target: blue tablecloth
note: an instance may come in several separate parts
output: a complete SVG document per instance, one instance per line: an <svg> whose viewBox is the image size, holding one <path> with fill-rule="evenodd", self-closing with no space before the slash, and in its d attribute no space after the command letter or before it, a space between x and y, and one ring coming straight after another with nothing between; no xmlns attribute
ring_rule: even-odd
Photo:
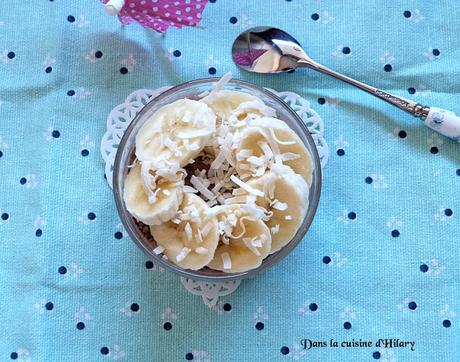
<svg viewBox="0 0 460 362"><path fill-rule="evenodd" d="M460 8L456 0L432 2L412 0L385 2L326 0L211 1L203 14L202 29L169 30L164 38L135 24L123 28L116 19L106 15L99 0L66 1L62 0L22 1L3 0L0 5L0 361L97 361L121 359L128 361L375 361L458 361L460 357L460 271L459 267L460 207L460 146L430 131L418 121L387 104L339 82L308 70L273 76L252 75L238 70L230 60L230 47L235 36L246 27L268 24L286 29L304 45L313 58L330 67L368 83L424 103L460 112ZM310 232L298 248L278 265L254 279L243 282L236 292L223 298L213 310L183 288L177 276L153 266L122 231L98 149L108 112L134 90L172 85L211 74L219 76L229 71L242 79L279 90L295 91L308 99L323 118L332 155L326 168L320 206ZM397 339L402 342L415 342L415 348L385 345L380 339ZM346 347L353 339L374 343L368 347ZM323 341L328 346L305 349L311 342L301 340Z"/></svg>

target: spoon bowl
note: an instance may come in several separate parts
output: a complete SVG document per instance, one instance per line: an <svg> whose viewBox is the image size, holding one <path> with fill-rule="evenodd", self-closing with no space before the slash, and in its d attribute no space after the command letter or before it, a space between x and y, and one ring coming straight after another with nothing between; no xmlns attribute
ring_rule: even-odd
<svg viewBox="0 0 460 362"><path fill-rule="evenodd" d="M259 73L277 73L289 71L307 63L313 63L302 48L299 42L293 37L280 29L268 27L256 27L248 30L242 33L235 39L232 49L232 56L235 63L242 68L248 71Z"/></svg>

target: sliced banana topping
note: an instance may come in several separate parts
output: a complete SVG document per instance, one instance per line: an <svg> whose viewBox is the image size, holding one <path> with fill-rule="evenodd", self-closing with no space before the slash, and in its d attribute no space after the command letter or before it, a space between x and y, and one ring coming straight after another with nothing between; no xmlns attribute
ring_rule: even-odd
<svg viewBox="0 0 460 362"><path fill-rule="evenodd" d="M214 112L203 102L186 99L182 99L162 107L152 115L146 123L141 127L136 136L136 157L141 161L161 161L166 160L170 162L177 161L181 166L185 166L198 155L215 131L216 123L216 117Z"/></svg>
<svg viewBox="0 0 460 362"><path fill-rule="evenodd" d="M279 165L283 164L292 168L296 173L300 174L309 185L311 184L312 174L312 164L310 154L297 134L284 122L276 118L264 117L252 121L249 126L242 131L239 143L236 149L236 169L242 178L260 177L275 164Z"/></svg>
<svg viewBox="0 0 460 362"><path fill-rule="evenodd" d="M263 259L269 254L271 246L271 238L270 231L263 221L248 213L239 205L233 205L231 206L217 206L218 210L216 210L219 227L220 241L213 260L207 265L214 269L229 273L242 272L256 268L261 265Z"/></svg>
<svg viewBox="0 0 460 362"><path fill-rule="evenodd" d="M182 204L181 204L177 213L177 217L170 221L159 225L151 226L150 231L157 244L164 248L164 253L170 261L185 269L198 270L207 265L213 257L218 243L219 238L217 218L206 216L206 211L210 208L201 198L193 194L185 193ZM202 230L207 229L205 234Z"/></svg>
<svg viewBox="0 0 460 362"><path fill-rule="evenodd" d="M147 185L143 182L144 178L141 175L142 167L138 162L130 171L125 179L124 196L124 201L127 209L137 220L149 225L159 225L166 221L170 220L176 213L182 201L183 195L183 177L176 176L172 179L157 174L153 171L148 171L147 180Z"/></svg>

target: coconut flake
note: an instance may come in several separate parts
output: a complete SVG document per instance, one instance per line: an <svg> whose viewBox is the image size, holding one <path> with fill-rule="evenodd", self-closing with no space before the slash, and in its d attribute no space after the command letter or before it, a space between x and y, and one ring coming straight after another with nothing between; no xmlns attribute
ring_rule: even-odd
<svg viewBox="0 0 460 362"><path fill-rule="evenodd" d="M279 233L280 227L279 223L278 225L277 223L275 226L270 229L272 235L274 235L278 233Z"/></svg>
<svg viewBox="0 0 460 362"><path fill-rule="evenodd" d="M284 145L292 145L297 143L294 141L282 141L278 139L273 129L274 128L269 128L269 131L274 140L279 144Z"/></svg>
<svg viewBox="0 0 460 362"><path fill-rule="evenodd" d="M285 220L292 220L292 216L290 215L286 215L285 218Z"/></svg>
<svg viewBox="0 0 460 362"><path fill-rule="evenodd" d="M191 251L191 249L187 247L183 247L179 254L176 257L176 261L179 262L183 261Z"/></svg>
<svg viewBox="0 0 460 362"><path fill-rule="evenodd" d="M204 247L200 247L202 246L198 247L195 250L196 253L202 255L206 254L208 251L208 249Z"/></svg>
<svg viewBox="0 0 460 362"><path fill-rule="evenodd" d="M282 161L289 161L293 160L300 159L300 155L295 153L290 152L286 152L286 153L281 154L281 157Z"/></svg>
<svg viewBox="0 0 460 362"><path fill-rule="evenodd" d="M157 255L158 255L164 252L165 248L163 246L159 245L157 247L153 249L153 252Z"/></svg>
<svg viewBox="0 0 460 362"><path fill-rule="evenodd" d="M277 200L273 203L272 207L280 211L284 211L288 209L288 204L286 203L281 202Z"/></svg>
<svg viewBox="0 0 460 362"><path fill-rule="evenodd" d="M255 241L255 238L243 238L242 240L243 242L246 246L253 254L257 256L261 256L260 252L257 249L253 244L253 241Z"/></svg>
<svg viewBox="0 0 460 362"><path fill-rule="evenodd" d="M169 190L165 189L161 191L163 192L162 193L167 196L171 195L171 192Z"/></svg>
<svg viewBox="0 0 460 362"><path fill-rule="evenodd" d="M168 255L163 254L165 255L162 255L162 258L166 260L168 260L170 259L166 256Z"/></svg>
<svg viewBox="0 0 460 362"><path fill-rule="evenodd" d="M213 227L213 224L210 222L208 222L208 224L207 222L201 230L201 233L204 238L206 238L209 233Z"/></svg>
<svg viewBox="0 0 460 362"><path fill-rule="evenodd" d="M238 160L245 159L252 156L253 154L252 150L248 149L241 149L237 154L237 158Z"/></svg>
<svg viewBox="0 0 460 362"><path fill-rule="evenodd" d="M188 241L192 241L193 237L193 234L192 229L190 223L187 222L184 229L185 233L186 236Z"/></svg>
<svg viewBox="0 0 460 362"><path fill-rule="evenodd" d="M197 192L199 191L194 188L190 186L186 185L183 187L183 191L187 193L199 193Z"/></svg>
<svg viewBox="0 0 460 362"><path fill-rule="evenodd" d="M219 152L213 162L211 163L210 168L213 169L219 169L223 163L226 159L225 153L224 152L222 148L221 148Z"/></svg>
<svg viewBox="0 0 460 362"><path fill-rule="evenodd" d="M184 131L178 132L177 137L183 139L188 139L202 137L207 136L213 133L214 130L212 129L208 129L204 128L206 129L201 129L189 131Z"/></svg>
<svg viewBox="0 0 460 362"><path fill-rule="evenodd" d="M247 162L251 163L252 164L257 166L261 166L265 164L266 160L262 157L251 156L247 158Z"/></svg>
<svg viewBox="0 0 460 362"><path fill-rule="evenodd" d="M237 178L235 175L231 175L230 178L234 183L242 188L248 192L257 196L263 197L264 195L264 193L263 192L252 187L246 183Z"/></svg>
<svg viewBox="0 0 460 362"><path fill-rule="evenodd" d="M221 255L221 256L223 263L223 269L228 270L232 268L232 262L230 256L227 252L223 252Z"/></svg>
<svg viewBox="0 0 460 362"><path fill-rule="evenodd" d="M228 72L222 76L217 82L213 84L211 94L214 94L218 92L223 89L223 86L230 81L232 77L232 73L230 72Z"/></svg>
<svg viewBox="0 0 460 362"><path fill-rule="evenodd" d="M199 192L205 197L209 200L211 200L213 199L215 195L203 184L202 180L198 178L194 175L193 174L190 181L194 188Z"/></svg>
<svg viewBox="0 0 460 362"><path fill-rule="evenodd" d="M246 203L247 201L247 196L238 196L234 197L228 198L224 200L225 204L229 205L232 204L239 204Z"/></svg>

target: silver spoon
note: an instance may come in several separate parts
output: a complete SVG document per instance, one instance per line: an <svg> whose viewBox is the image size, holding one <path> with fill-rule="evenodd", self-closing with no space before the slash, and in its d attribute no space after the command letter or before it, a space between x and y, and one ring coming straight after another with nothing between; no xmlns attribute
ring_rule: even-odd
<svg viewBox="0 0 460 362"><path fill-rule="evenodd" d="M232 56L235 63L240 67L248 71L259 73L276 73L289 71L299 68L306 67L334 77L359 88L423 120L426 126L460 143L460 117L456 116L453 112L438 108L425 106L362 83L325 67L314 61L309 57L296 39L280 29L269 27L255 27L247 30L239 35L234 42L232 49Z"/></svg>

